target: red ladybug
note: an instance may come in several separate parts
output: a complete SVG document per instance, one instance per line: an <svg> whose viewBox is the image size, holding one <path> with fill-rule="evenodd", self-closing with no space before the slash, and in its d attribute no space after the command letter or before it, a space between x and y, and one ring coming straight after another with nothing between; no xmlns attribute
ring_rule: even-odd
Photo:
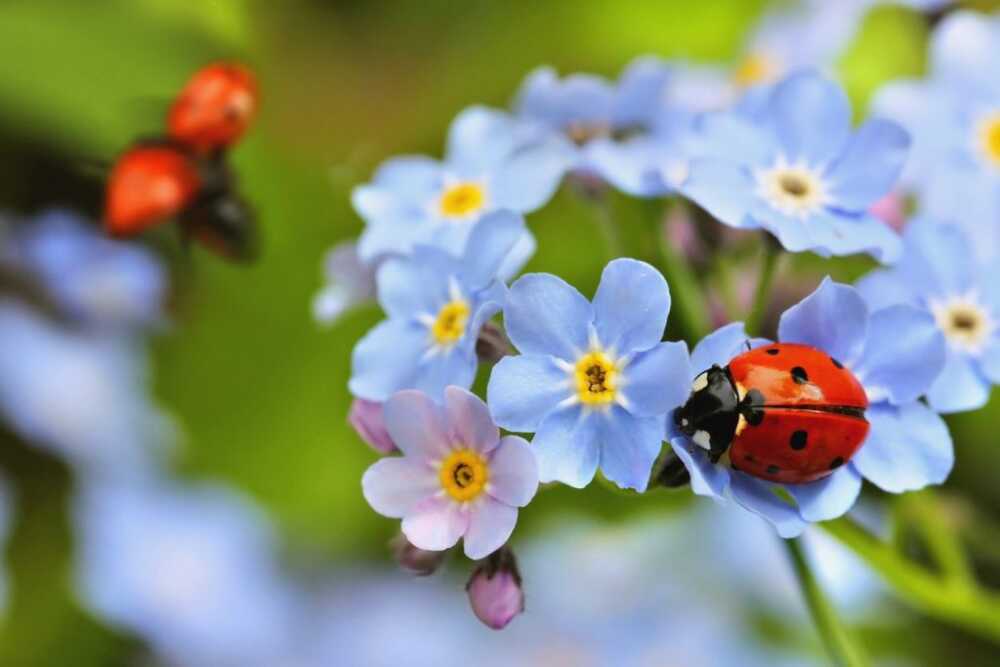
<svg viewBox="0 0 1000 667"><path fill-rule="evenodd" d="M199 188L200 180L196 164L189 156L173 147L162 145L140 145L127 150L115 164L108 179L105 218L107 230L114 236L131 236L179 213L193 202Z"/></svg>
<svg viewBox="0 0 1000 667"><path fill-rule="evenodd" d="M801 344L775 343L754 349L733 358L725 368L714 366L694 378L692 397L675 414L675 423L694 443L708 451L712 461L717 462L726 454L732 468L768 481L792 484L811 482L827 476L850 459L865 441L870 426L864 415L869 403L864 388L853 374L825 352Z"/></svg>
<svg viewBox="0 0 1000 667"><path fill-rule="evenodd" d="M216 63L204 67L194 74L173 103L167 118L168 135L173 140L201 153L207 153L226 148L235 143L249 127L258 106L258 92L255 78L247 68L231 63Z"/></svg>

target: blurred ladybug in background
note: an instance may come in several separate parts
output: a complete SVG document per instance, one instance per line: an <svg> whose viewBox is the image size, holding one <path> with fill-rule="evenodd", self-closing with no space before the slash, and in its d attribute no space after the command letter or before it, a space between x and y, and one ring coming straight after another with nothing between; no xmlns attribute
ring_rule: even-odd
<svg viewBox="0 0 1000 667"><path fill-rule="evenodd" d="M750 350L732 359L726 367L714 366L695 377L690 398L673 416L677 427L697 445L708 450L711 461L717 462L726 455L732 468L768 481L789 484L805 483L823 478L848 461L865 441L870 426L864 415L869 403L865 390L852 373L836 360L816 348L799 344L777 343Z"/></svg>
<svg viewBox="0 0 1000 667"><path fill-rule="evenodd" d="M119 237L133 236L175 218L185 239L192 238L222 256L235 261L251 261L257 254L257 229L252 210L238 193L234 177L226 160L226 153L244 133L252 120L258 104L257 85L251 73L238 65L219 63L205 66L194 75L175 100L168 114L166 137L138 141L120 156L111 171L107 184L105 206L105 227L111 235Z"/></svg>

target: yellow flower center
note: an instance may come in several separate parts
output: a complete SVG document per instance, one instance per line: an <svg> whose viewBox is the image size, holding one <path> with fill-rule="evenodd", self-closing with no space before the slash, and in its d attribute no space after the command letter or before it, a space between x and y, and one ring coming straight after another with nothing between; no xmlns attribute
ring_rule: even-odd
<svg viewBox="0 0 1000 667"><path fill-rule="evenodd" d="M990 316L974 298L960 297L944 302L931 303L931 309L938 326L952 346L961 350L974 353L981 350L997 326Z"/></svg>
<svg viewBox="0 0 1000 667"><path fill-rule="evenodd" d="M979 129L980 149L983 155L995 166L1000 168L1000 112L995 112L981 122Z"/></svg>
<svg viewBox="0 0 1000 667"><path fill-rule="evenodd" d="M461 219L466 218L480 211L485 204L485 191L481 185L471 182L460 182L449 187L441 194L439 204L441 214L446 217Z"/></svg>
<svg viewBox="0 0 1000 667"><path fill-rule="evenodd" d="M431 327L431 331L434 341L440 346L450 346L462 338L465 334L470 312L469 304L461 299L455 299L441 308Z"/></svg>
<svg viewBox="0 0 1000 667"><path fill-rule="evenodd" d="M453 500L460 502L468 502L476 499L484 490L489 478L489 470L486 462L481 455L470 449L464 449L453 452L442 462L439 474L439 479L442 487Z"/></svg>
<svg viewBox="0 0 1000 667"><path fill-rule="evenodd" d="M605 405L614 401L616 396L616 380L619 371L614 361L601 351L593 351L582 356L577 362L575 368L575 375L578 397L581 403L588 405Z"/></svg>
<svg viewBox="0 0 1000 667"><path fill-rule="evenodd" d="M770 81L776 78L779 73L779 68L774 59L762 53L750 53L743 59L735 69L732 76L734 82L737 86L745 88Z"/></svg>
<svg viewBox="0 0 1000 667"><path fill-rule="evenodd" d="M805 218L817 211L827 202L826 189L820 175L809 167L798 164L791 164L780 158L773 167L757 172L757 194L779 211L792 217Z"/></svg>

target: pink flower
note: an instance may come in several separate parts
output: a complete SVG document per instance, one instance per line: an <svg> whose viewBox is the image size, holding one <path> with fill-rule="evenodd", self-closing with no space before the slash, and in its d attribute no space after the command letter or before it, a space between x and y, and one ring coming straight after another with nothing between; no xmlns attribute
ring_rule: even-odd
<svg viewBox="0 0 1000 667"><path fill-rule="evenodd" d="M501 437L484 402L473 394L458 387L450 386L445 389L443 407L423 393L412 389L394 394L383 406L384 424L392 440L403 453L403 457L387 457L373 464L361 478L364 496L374 510L385 516L402 519L402 531L414 546L427 550L446 550L464 538L464 551L469 558L482 559L507 542L516 523L518 509L529 502L538 488L538 470L534 455L525 439L514 436Z"/></svg>
<svg viewBox="0 0 1000 667"><path fill-rule="evenodd" d="M897 191L893 191L873 203L869 210L870 214L886 223L893 229L897 231L902 231L906 223L906 204L904 196Z"/></svg>
<svg viewBox="0 0 1000 667"><path fill-rule="evenodd" d="M472 609L477 617L487 626L496 630L502 629L516 616L524 611L524 596L521 584L521 579L513 553L508 548L504 547L493 554L486 563L479 566L473 573L466 587Z"/></svg>
<svg viewBox="0 0 1000 667"><path fill-rule="evenodd" d="M361 399L355 399L350 408L348 416L348 422L355 430L361 439L379 453L384 454L392 454L398 451L395 445L385 428L383 418L383 403Z"/></svg>

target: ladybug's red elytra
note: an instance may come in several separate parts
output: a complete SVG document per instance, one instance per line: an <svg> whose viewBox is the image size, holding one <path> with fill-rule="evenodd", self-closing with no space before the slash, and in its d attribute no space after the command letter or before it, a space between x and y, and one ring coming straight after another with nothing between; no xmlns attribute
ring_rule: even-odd
<svg viewBox="0 0 1000 667"><path fill-rule="evenodd" d="M726 456L732 468L767 481L791 484L811 482L825 477L850 460L866 439L870 427L864 413L868 405L867 393L852 372L823 351L802 344L776 343L750 350L732 359L726 367L714 366L695 377L689 400L674 413L675 424L697 445L707 450L714 463Z"/></svg>
<svg viewBox="0 0 1000 667"><path fill-rule="evenodd" d="M199 70L180 93L169 114L167 124L168 137L138 141L120 156L112 169L106 187L104 225L111 235L119 237L133 236L171 219L177 220L185 237L195 239L205 247L230 260L247 261L254 259L257 249L257 229L252 210L239 195L226 159L226 151L246 130L257 104L256 84L251 73L241 66L227 63L215 63Z"/></svg>
<svg viewBox="0 0 1000 667"><path fill-rule="evenodd" d="M196 72L178 95L167 116L168 135L173 140L199 152L206 153L226 148L236 142L248 128L255 114L258 104L258 90L255 78L250 70L237 64L224 62L207 65Z"/></svg>

